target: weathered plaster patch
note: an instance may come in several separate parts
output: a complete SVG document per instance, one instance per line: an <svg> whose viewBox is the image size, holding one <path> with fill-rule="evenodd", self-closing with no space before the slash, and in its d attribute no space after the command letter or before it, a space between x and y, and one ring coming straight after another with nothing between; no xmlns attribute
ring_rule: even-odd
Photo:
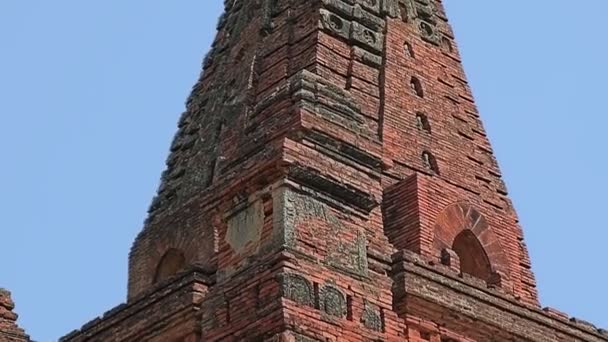
<svg viewBox="0 0 608 342"><path fill-rule="evenodd" d="M255 246L257 252L261 238L264 219L264 215L263 204L261 200L258 200L245 209L228 219L228 227L225 240L232 248L236 253L241 255L247 252L250 246Z"/></svg>

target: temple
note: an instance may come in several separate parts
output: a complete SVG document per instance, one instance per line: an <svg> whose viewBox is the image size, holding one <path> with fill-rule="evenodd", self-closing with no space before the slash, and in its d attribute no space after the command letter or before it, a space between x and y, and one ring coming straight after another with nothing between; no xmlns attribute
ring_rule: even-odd
<svg viewBox="0 0 608 342"><path fill-rule="evenodd" d="M130 253L127 301L60 339L64 342L105 341L195 342L204 341L291 342L361 341L459 342L516 341L608 341L608 331L539 304L536 284L523 234L462 67L458 49L442 3L437 0L227 0L215 40L181 118L149 216ZM14 326L13 304L2 295L2 333L11 341L26 341L22 331Z"/></svg>

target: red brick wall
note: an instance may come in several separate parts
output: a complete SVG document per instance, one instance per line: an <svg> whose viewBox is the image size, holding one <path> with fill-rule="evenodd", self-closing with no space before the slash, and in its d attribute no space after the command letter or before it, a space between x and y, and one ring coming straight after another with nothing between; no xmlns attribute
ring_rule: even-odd
<svg viewBox="0 0 608 342"><path fill-rule="evenodd" d="M423 181L418 183L418 191L426 194L426 200L419 204L420 215L426 216L428 228L424 229L429 235L418 238L422 246L408 246L412 250L439 256L440 251L427 251L424 244L432 243L434 226L440 212L450 204L462 201L474 202L477 209L485 211L491 232L501 238L492 248L503 249L485 252L508 254L511 265L507 272L514 283L514 291L525 301L531 303L537 302L536 286L523 240L523 234L509 199L488 139L485 133L452 38L453 34L445 21L439 20L437 25L443 37L450 41L451 50L425 42L418 33L416 26L398 19L389 19L386 38L386 61L384 80L384 149L398 167L388 172L398 177L407 177L413 172L430 175L438 180ZM420 79L425 97L420 97L411 89L410 80L413 76ZM428 169L422 157L425 152L431 153L436 161L436 170ZM416 113L423 113L428 119L429 125L428 130L418 126L416 118ZM406 44L410 46L414 54L406 53ZM464 229L464 226L454 226L450 229ZM432 189L423 189L431 183ZM405 229L409 235L412 229Z"/></svg>

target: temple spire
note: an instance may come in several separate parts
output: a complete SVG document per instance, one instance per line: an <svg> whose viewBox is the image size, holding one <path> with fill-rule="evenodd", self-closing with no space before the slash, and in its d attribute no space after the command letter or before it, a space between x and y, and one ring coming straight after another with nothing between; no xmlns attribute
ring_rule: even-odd
<svg viewBox="0 0 608 342"><path fill-rule="evenodd" d="M419 341L608 341L602 331L540 309L535 281L523 235L462 66L455 39L440 0L227 0L214 43L180 120L160 186L143 229L134 242L129 258L128 302L66 337L62 341L245 341L250 342Z"/></svg>

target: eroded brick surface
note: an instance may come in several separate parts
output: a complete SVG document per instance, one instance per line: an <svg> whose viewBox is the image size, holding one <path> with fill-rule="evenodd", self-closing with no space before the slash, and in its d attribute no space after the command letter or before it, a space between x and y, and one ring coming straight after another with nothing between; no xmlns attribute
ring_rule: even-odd
<svg viewBox="0 0 608 342"><path fill-rule="evenodd" d="M152 203L148 220L133 246L129 262L129 293L127 303L65 337L63 341L253 341L325 342L330 341L607 341L606 332L550 309L541 310L523 235L473 100L441 2L437 0L225 0L226 10L219 23L217 36L180 122L158 193Z"/></svg>
<svg viewBox="0 0 608 342"><path fill-rule="evenodd" d="M28 335L26 335L25 331L18 326L17 321L18 315L14 313L15 305L11 297L11 293L4 289L0 288L0 342L25 342L30 341Z"/></svg>

